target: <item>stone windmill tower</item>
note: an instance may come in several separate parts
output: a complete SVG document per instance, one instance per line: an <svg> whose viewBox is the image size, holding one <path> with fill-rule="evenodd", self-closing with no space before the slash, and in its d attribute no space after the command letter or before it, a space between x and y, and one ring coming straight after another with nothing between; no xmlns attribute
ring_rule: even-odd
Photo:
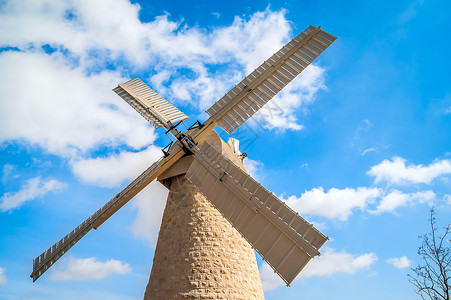
<svg viewBox="0 0 451 300"><path fill-rule="evenodd" d="M187 117L136 77L113 90L156 128L163 127L177 139L163 150L164 156L154 163L123 190L76 228L34 260L32 276L34 282L92 228L96 229L147 185L155 179L163 183L170 191L163 217L150 279L145 294L145 299L262 299L263 295L254 253L254 248L283 280L289 285L309 261L316 256L327 238L245 172L241 161L230 147L222 141L213 130L217 125L231 134L271 99L337 39L317 27L310 26L251 73L206 111L210 118L202 124L198 121L183 134L177 127Z"/></svg>

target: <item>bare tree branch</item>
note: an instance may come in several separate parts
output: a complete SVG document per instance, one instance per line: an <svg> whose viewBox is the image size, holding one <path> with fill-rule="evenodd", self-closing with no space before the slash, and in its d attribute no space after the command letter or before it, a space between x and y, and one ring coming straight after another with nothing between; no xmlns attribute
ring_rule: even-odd
<svg viewBox="0 0 451 300"><path fill-rule="evenodd" d="M418 249L418 253L423 263L411 269L414 273L408 275L408 280L415 286L417 294L424 300L450 300L450 295L451 289L450 285L451 281L451 247L446 245L446 242L451 243L447 238L451 233L451 225L445 226L443 235L439 234L436 225L435 211L433 207L430 212L431 214L429 221L431 228L431 232L425 235L419 236L422 242Z"/></svg>

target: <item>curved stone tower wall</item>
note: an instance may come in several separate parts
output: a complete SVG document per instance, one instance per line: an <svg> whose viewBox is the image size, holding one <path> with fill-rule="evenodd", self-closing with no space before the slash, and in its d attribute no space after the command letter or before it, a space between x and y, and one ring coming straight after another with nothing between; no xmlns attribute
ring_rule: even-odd
<svg viewBox="0 0 451 300"><path fill-rule="evenodd" d="M151 273L144 297L145 300L160 299L264 299L263 292L254 250L203 195L181 175L170 178L170 191L163 216ZM222 140L218 143L217 134L215 138L215 147L223 146L222 152L231 150Z"/></svg>

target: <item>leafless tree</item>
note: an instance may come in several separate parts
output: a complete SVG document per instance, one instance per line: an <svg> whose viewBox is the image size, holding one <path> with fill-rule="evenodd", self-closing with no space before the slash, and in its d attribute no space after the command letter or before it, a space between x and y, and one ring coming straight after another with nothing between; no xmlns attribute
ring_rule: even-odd
<svg viewBox="0 0 451 300"><path fill-rule="evenodd" d="M430 212L430 220L431 232L418 237L423 241L418 249L418 254L421 258L421 263L412 269L413 273L408 275L408 280L417 288L416 292L424 300L428 299L435 300L450 300L451 285L451 249L449 236L451 232L451 224L444 228L444 233L440 235L436 226L435 211L433 207Z"/></svg>

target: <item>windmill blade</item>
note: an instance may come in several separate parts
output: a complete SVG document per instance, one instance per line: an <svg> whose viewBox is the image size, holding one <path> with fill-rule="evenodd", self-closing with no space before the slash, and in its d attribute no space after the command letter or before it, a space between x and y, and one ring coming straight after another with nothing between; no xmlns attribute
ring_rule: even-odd
<svg viewBox="0 0 451 300"><path fill-rule="evenodd" d="M168 120L172 123L187 119L188 117L154 91L138 78L137 77L119 85L112 90L115 92L156 128L163 127L169 130Z"/></svg>
<svg viewBox="0 0 451 300"><path fill-rule="evenodd" d="M72 231L51 247L45 251L39 256L33 260L33 270L30 276L35 281L59 259L63 255L85 235L92 229L96 229L145 187L178 160L184 153L180 147L175 147L169 156L161 158L153 164L106 204Z"/></svg>
<svg viewBox="0 0 451 300"><path fill-rule="evenodd" d="M231 134L262 107L318 57L321 53L333 43L337 38L323 31L318 27L311 26L287 44L244 79L205 112L210 116L210 121L218 123L220 127L230 134Z"/></svg>
<svg viewBox="0 0 451 300"><path fill-rule="evenodd" d="M320 254L318 250L329 239L305 220L223 155L206 141L195 154L195 159L185 177L200 190L204 195L261 255L281 278L289 285L309 261L315 256Z"/></svg>

